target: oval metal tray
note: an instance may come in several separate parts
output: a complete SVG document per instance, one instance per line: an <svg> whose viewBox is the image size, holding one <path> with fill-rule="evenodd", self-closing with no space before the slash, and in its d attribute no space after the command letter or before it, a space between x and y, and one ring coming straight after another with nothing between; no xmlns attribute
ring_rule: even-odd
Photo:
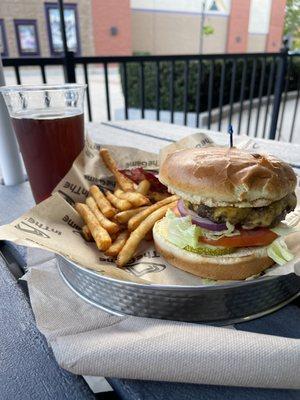
<svg viewBox="0 0 300 400"><path fill-rule="evenodd" d="M84 268L62 256L57 256L60 273L64 280L75 293L91 304L116 315L131 315L143 317L164 319L191 322L198 322L223 325L249 320L272 312L290 302L300 294L300 278L294 274L290 274L276 277L263 277L252 280L237 282L215 286L182 286L160 285L146 285L123 281L103 276L91 270Z"/></svg>

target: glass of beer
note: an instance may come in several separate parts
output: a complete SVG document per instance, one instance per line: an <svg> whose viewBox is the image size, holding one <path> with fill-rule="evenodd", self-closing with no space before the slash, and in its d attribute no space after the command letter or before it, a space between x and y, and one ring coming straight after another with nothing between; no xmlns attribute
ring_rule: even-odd
<svg viewBox="0 0 300 400"><path fill-rule="evenodd" d="M80 84L66 84L64 85L44 85L36 86L22 85L1 87L0 91L4 98L10 115L27 172L29 180L35 201L38 203L50 196L52 191L69 170L73 162L83 149L84 145L84 94L86 85Z"/></svg>

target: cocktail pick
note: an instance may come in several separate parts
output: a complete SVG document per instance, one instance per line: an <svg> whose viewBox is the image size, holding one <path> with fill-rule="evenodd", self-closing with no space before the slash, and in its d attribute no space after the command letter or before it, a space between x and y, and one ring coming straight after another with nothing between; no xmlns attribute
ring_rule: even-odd
<svg viewBox="0 0 300 400"><path fill-rule="evenodd" d="M228 133L230 136L230 146L232 149L233 145L233 128L231 124L229 124L228 127Z"/></svg>

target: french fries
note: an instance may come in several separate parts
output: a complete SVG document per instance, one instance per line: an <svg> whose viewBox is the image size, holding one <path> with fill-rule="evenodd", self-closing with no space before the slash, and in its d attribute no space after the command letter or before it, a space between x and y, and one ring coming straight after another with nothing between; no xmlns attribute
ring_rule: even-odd
<svg viewBox="0 0 300 400"><path fill-rule="evenodd" d="M132 181L119 171L117 167L116 163L112 157L107 149L103 148L104 149L100 149L100 155L103 161L106 166L115 177L117 183L123 191L134 191L135 187L134 186L134 182Z"/></svg>
<svg viewBox="0 0 300 400"><path fill-rule="evenodd" d="M141 222L153 212L163 206L175 201L179 199L179 197L175 195L171 196L167 198L148 207L144 210L132 217L128 222L128 227L129 231L133 231L138 227Z"/></svg>
<svg viewBox="0 0 300 400"><path fill-rule="evenodd" d="M102 251L107 250L110 246L112 242L110 237L108 233L100 224L96 217L86 204L76 203L75 206L76 211L80 214L85 223L88 227L96 243L98 249Z"/></svg>
<svg viewBox="0 0 300 400"><path fill-rule="evenodd" d="M157 209L149 215L139 225L134 231L132 231L129 237L124 246L120 252L117 258L117 266L122 267L131 259L135 252L139 244L144 238L147 233L151 230L156 222L162 218L163 218L169 208L175 207L177 200L172 202Z"/></svg>
<svg viewBox="0 0 300 400"><path fill-rule="evenodd" d="M93 242L94 240L92 235L87 225L84 225L82 228L82 235L87 242Z"/></svg>
<svg viewBox="0 0 300 400"><path fill-rule="evenodd" d="M106 255L112 257L116 257L124 246L129 235L128 231L122 231L124 232L120 232L113 243L105 252Z"/></svg>
<svg viewBox="0 0 300 400"><path fill-rule="evenodd" d="M157 202L161 201L170 196L168 193L162 193L153 191L149 191L148 195L146 196L153 202Z"/></svg>
<svg viewBox="0 0 300 400"><path fill-rule="evenodd" d="M116 223L111 221L107 218L105 216L98 208L96 203L93 197L89 196L86 200L87 205L94 214L102 227L107 230L108 233L114 233L119 231L119 227Z"/></svg>
<svg viewBox="0 0 300 400"><path fill-rule="evenodd" d="M121 190L118 184L116 184L114 190L114 195L117 196L118 191L122 191L123 193L122 188Z"/></svg>
<svg viewBox="0 0 300 400"><path fill-rule="evenodd" d="M133 207L131 203L127 200L118 198L114 194L107 190L105 192L106 197L113 206L119 210L122 211L130 209Z"/></svg>
<svg viewBox="0 0 300 400"><path fill-rule="evenodd" d="M146 178L137 185L130 179L124 175L118 170L117 165L107 149L101 149L99 153L104 163L109 170L115 177L115 187L113 191L107 190L102 192L97 185L92 185L85 203L76 203L75 208L82 218L84 222L82 229L82 235L85 240L89 242L95 241L97 248L109 257L115 258L118 267L123 267L133 256L140 242L144 239L147 241L153 240L152 229L155 223L163 217L168 209L172 208L177 204L178 196L169 194L150 191L151 184Z"/></svg>
<svg viewBox="0 0 300 400"><path fill-rule="evenodd" d="M151 183L146 179L142 180L138 185L136 191L139 193L143 194L145 196L147 195L151 185Z"/></svg>
<svg viewBox="0 0 300 400"><path fill-rule="evenodd" d="M148 198L141 194L136 192L125 192L120 189L116 189L114 192L115 196L119 197L118 198L127 200L135 207L139 207L145 205L150 204L150 200Z"/></svg>
<svg viewBox="0 0 300 400"><path fill-rule="evenodd" d="M115 215L117 211L116 210L111 204L100 190L96 185L92 185L90 189L90 193L96 202L100 210L107 218L111 218Z"/></svg>
<svg viewBox="0 0 300 400"><path fill-rule="evenodd" d="M121 233L119 232L124 230L122 226L118 227L121 229L117 232L113 233L110 234L110 236L113 243L117 237L117 236Z"/></svg>
<svg viewBox="0 0 300 400"><path fill-rule="evenodd" d="M126 224L129 220L132 217L147 208L147 206L143 206L145 207L134 208L134 209L122 211L118 213L114 216L114 219L120 224Z"/></svg>

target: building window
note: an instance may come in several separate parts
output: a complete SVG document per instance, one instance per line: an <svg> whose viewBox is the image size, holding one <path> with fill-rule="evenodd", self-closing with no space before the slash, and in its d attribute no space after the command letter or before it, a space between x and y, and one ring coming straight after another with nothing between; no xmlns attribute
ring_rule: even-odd
<svg viewBox="0 0 300 400"><path fill-rule="evenodd" d="M2 19L0 19L0 52L2 57L7 57L8 55L8 49L6 37L4 20Z"/></svg>
<svg viewBox="0 0 300 400"><path fill-rule="evenodd" d="M56 55L60 55L63 51L63 44L60 21L60 16L59 9L56 3L45 3L46 11L46 16L48 29L49 39L51 54ZM69 51L73 51L74 53L79 54L80 52L80 45L78 25L77 11L76 4L64 4L64 16L66 31L67 43Z"/></svg>
<svg viewBox="0 0 300 400"><path fill-rule="evenodd" d="M38 34L36 20L14 20L18 49L20 55L23 56L40 55L39 47Z"/></svg>

